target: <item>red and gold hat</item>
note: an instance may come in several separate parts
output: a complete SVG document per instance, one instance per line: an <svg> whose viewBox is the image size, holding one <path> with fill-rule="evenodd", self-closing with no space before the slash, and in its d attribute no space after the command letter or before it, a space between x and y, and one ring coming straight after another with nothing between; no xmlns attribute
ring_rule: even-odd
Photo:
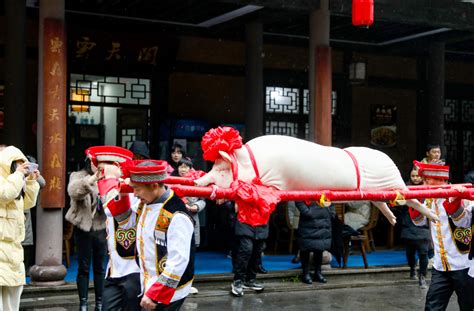
<svg viewBox="0 0 474 311"><path fill-rule="evenodd" d="M122 164L129 161L132 161L133 156L132 152L124 148L115 146L94 146L85 150L86 154L97 167L97 162L117 162Z"/></svg>
<svg viewBox="0 0 474 311"><path fill-rule="evenodd" d="M130 181L136 183L147 184L158 183L163 181L168 177L167 170L168 164L166 161L158 160L135 160L128 166L128 170Z"/></svg>
<svg viewBox="0 0 474 311"><path fill-rule="evenodd" d="M449 166L434 164L427 164L414 160L416 161L413 161L414 166L418 168L418 172L419 176L427 178L432 178L437 179L448 180L449 178Z"/></svg>

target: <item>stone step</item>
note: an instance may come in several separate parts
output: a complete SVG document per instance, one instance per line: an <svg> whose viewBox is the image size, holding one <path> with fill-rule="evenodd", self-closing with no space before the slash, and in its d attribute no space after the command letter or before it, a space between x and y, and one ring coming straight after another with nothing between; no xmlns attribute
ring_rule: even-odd
<svg viewBox="0 0 474 311"><path fill-rule="evenodd" d="M416 284L416 281L408 279L409 269L406 267L390 267L386 268L352 269L332 269L322 271L328 280L328 283L324 284L315 283L311 285L307 285L300 282L298 276L300 273L300 269L273 272L263 275L258 275L258 280L265 285L265 292L280 292L314 290L320 290L340 288L398 285L409 284ZM57 308L74 306L78 306L78 298L75 284L68 284L63 286L44 287L32 286L26 286L21 300L21 310L38 310L52 308ZM191 299L224 295L229 295L230 286L234 275L229 273L227 274L201 275L196 276L194 286L200 291L197 295L188 297ZM93 306L94 297L92 285L90 291L90 302ZM248 291L249 295L254 291Z"/></svg>

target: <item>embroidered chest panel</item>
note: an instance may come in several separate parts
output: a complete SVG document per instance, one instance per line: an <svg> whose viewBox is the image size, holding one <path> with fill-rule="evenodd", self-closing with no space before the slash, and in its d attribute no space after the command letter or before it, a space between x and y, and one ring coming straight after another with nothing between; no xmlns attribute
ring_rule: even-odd
<svg viewBox="0 0 474 311"><path fill-rule="evenodd" d="M123 229L119 227L114 219L114 233L115 247L118 254L120 256L123 258L132 258L135 256L136 240L137 235L136 228Z"/></svg>
<svg viewBox="0 0 474 311"><path fill-rule="evenodd" d="M115 238L118 244L127 250L135 243L136 239L136 229L134 228L127 229L117 228L115 232Z"/></svg>
<svg viewBox="0 0 474 311"><path fill-rule="evenodd" d="M172 216L173 218L173 213L172 213L168 211L164 208L162 208L158 217L157 220L155 227L155 230L166 232L171 222Z"/></svg>

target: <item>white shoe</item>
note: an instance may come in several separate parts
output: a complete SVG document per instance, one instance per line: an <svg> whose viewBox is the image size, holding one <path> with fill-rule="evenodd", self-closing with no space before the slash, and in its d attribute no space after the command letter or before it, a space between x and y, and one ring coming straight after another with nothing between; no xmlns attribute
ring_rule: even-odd
<svg viewBox="0 0 474 311"><path fill-rule="evenodd" d="M434 257L432 258L430 258L428 263L428 267L426 268L431 269L433 267L434 261Z"/></svg>
<svg viewBox="0 0 474 311"><path fill-rule="evenodd" d="M199 292L197 288L193 287L192 288L191 286L190 291L189 293L194 295L197 294L199 293L197 292Z"/></svg>

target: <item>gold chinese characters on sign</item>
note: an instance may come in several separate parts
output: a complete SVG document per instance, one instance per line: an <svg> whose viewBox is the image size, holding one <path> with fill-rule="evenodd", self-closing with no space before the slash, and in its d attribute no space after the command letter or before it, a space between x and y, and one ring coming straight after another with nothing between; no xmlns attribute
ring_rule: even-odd
<svg viewBox="0 0 474 311"><path fill-rule="evenodd" d="M76 45L76 52L75 54L76 58L88 58L90 54L90 52L96 45L96 43L91 41L89 37L82 37L81 40L77 40Z"/></svg>
<svg viewBox="0 0 474 311"><path fill-rule="evenodd" d="M113 41L105 42L98 47L97 42L99 40L86 36L82 36L76 40L74 55L76 59L88 59L92 52L94 56L104 59L107 61L125 61L128 59L137 61L138 63L156 65L158 60L159 52L159 48L157 45L130 47L125 44L126 50L121 42ZM55 47L59 44L55 43Z"/></svg>
<svg viewBox="0 0 474 311"><path fill-rule="evenodd" d="M158 47L156 46L152 46L154 47L146 47L141 49L139 53L138 59L138 62L142 62L144 63L156 65L156 59L158 51Z"/></svg>
<svg viewBox="0 0 474 311"><path fill-rule="evenodd" d="M112 59L119 60L121 57L119 53L120 51L120 45L122 45L118 42L112 42L112 48L109 50L108 51L109 55L106 58L106 60L110 60Z"/></svg>
<svg viewBox="0 0 474 311"><path fill-rule="evenodd" d="M44 26L43 47L44 45L43 62L43 149L42 151L43 167L42 172L46 180L47 184L42 193L42 206L45 208L62 208L65 204L65 164L66 159L64 138L66 135L66 52L64 23L60 20L52 19L44 19Z"/></svg>

